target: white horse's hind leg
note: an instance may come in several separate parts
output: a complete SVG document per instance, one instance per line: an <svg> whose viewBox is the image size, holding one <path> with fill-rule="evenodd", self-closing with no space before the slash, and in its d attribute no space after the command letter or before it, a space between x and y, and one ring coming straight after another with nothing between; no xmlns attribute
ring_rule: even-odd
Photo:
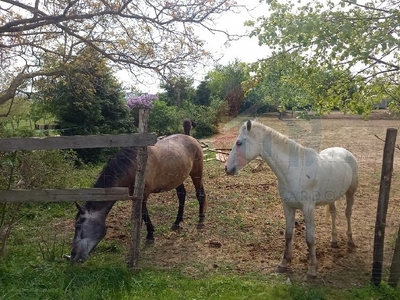
<svg viewBox="0 0 400 300"><path fill-rule="evenodd" d="M338 248L337 236L336 221L336 209L335 202L333 202L329 204L329 210L331 217L331 247L334 248Z"/></svg>
<svg viewBox="0 0 400 300"><path fill-rule="evenodd" d="M354 202L354 192L352 191L347 191L346 194L346 208L345 213L347 220L348 228L347 226L347 231L346 233L348 238L347 245L350 247L355 247L355 244L352 237L351 219L352 213L352 209Z"/></svg>
<svg viewBox="0 0 400 300"><path fill-rule="evenodd" d="M304 205L303 210L306 226L306 240L309 251L310 259L309 270L307 274L308 278L312 279L316 278L317 265L316 252L314 233L315 230L314 225L315 210L315 206L311 205Z"/></svg>
<svg viewBox="0 0 400 300"><path fill-rule="evenodd" d="M293 208L288 206L287 204L283 203L283 206L285 217L286 226L285 231L285 248L284 255L280 264L278 265L277 270L278 273L286 273L288 268L288 264L290 264L292 257L292 247L293 235L295 220L295 213L296 209Z"/></svg>

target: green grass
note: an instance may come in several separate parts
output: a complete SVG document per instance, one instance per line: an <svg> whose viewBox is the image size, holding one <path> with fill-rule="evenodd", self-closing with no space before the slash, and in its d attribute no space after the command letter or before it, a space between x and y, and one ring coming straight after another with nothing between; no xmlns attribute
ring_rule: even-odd
<svg viewBox="0 0 400 300"><path fill-rule="evenodd" d="M263 277L220 275L194 279L184 275L178 270L171 271L145 270L136 273L132 273L119 262L104 260L100 262L93 260L83 265L71 265L67 262L41 263L26 260L23 265L21 260L13 257L0 263L0 299L88 299L92 300L101 299L295 299L299 300L326 299L400 299L400 293L384 284L378 288L369 286L350 290L343 290L330 288L312 287L305 285L288 285L283 282L279 282L279 278Z"/></svg>

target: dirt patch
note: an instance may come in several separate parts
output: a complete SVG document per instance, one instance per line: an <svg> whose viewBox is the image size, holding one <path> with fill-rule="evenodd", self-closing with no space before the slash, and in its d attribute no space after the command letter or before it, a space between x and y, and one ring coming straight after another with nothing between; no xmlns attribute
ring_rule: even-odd
<svg viewBox="0 0 400 300"><path fill-rule="evenodd" d="M235 177L225 175L223 163L209 160L205 165L205 187L208 198L208 206L205 229L201 231L196 230L198 207L194 190L190 180L185 181L188 197L185 213L185 219L179 232L172 232L168 229L175 219L177 208L177 199L174 191L151 195L149 202L150 215L156 228L154 246L143 246L141 253L141 265L162 269L173 269L178 268L190 276L199 277L205 274L224 272L265 275L273 274L283 254L285 221L277 188L276 177L267 164L260 161L254 161L247 166ZM385 111L375 111L367 122L357 116L345 116L336 112L318 119L307 121L286 117L281 121L274 115L261 116L258 120L304 145L311 146L319 150L332 146L341 146L351 150L358 159L360 171L360 182L353 211L353 235L357 248L349 249L346 245L346 236L345 201L338 201L337 206L338 214L337 218L339 249L330 248L330 221L325 220L325 207L318 208L316 214L316 235L318 266L318 277L315 284L325 284L345 288L366 284L370 279L376 209L379 189L383 144L375 135L384 139L387 127L398 127L399 121ZM395 236L399 220L399 178L400 162L396 152L396 157L390 202L387 219L385 254L385 272L390 264ZM303 280L308 268L308 255L305 240L305 227L302 215L297 212L293 257L290 276L292 280ZM130 203L120 202L112 210L107 221L109 229L105 240L120 241L128 246L130 209ZM230 148L234 142L240 126L246 118L238 118L221 127L221 134L203 141L211 147L218 148ZM144 242L145 229L143 228L142 237Z"/></svg>

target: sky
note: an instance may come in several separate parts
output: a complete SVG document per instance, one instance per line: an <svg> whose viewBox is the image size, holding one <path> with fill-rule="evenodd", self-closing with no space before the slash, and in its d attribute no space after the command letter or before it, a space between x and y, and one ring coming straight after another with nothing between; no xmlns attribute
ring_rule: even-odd
<svg viewBox="0 0 400 300"><path fill-rule="evenodd" d="M244 37L236 41L229 42L229 45L224 45L225 40L223 34L213 34L200 32L199 34L207 43L207 50L215 54L215 58L220 58L217 63L225 65L237 59L243 62L250 63L262 58L268 57L269 52L266 46L259 46L257 38ZM231 12L220 17L216 26L219 29L227 31L231 34L235 34L242 35L249 31L249 28L244 26L243 23L248 20L256 20L256 18L267 13L266 4L260 4L258 0L237 0L237 4L242 5L251 10L250 12L243 8L240 13L233 13ZM155 94L160 90L158 81L154 80L146 80L146 85L136 85L141 91ZM116 74L125 86L135 85L130 81L128 73L121 71ZM212 65L208 68L199 70L197 77L194 84L196 86L213 67Z"/></svg>
<svg viewBox="0 0 400 300"><path fill-rule="evenodd" d="M208 42L214 44L209 48L213 48L223 55L222 59L220 61L221 64L225 64L230 62L237 58L244 62L253 62L268 55L268 49L259 46L257 38L244 37L237 41L230 42L230 46L226 47L223 43L222 35L216 35L213 37L208 36ZM248 20L256 20L258 16L267 15L267 9L265 4L259 4L259 0L244 0L236 2L239 4L244 6L251 11L247 11L243 8L239 14L233 13L229 13L221 17L217 25L219 29L227 31L232 34L244 34L249 32L251 28L243 26L244 22Z"/></svg>

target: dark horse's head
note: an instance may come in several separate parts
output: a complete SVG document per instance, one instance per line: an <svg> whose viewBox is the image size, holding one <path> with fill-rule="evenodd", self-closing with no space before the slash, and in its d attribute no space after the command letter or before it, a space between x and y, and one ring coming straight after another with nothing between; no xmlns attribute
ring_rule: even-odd
<svg viewBox="0 0 400 300"><path fill-rule="evenodd" d="M194 121L194 120L187 118L186 117L183 121L183 124L184 132L186 135L190 135L190 130L192 127L195 128L197 124Z"/></svg>
<svg viewBox="0 0 400 300"><path fill-rule="evenodd" d="M80 261L83 262L87 260L91 252L104 237L107 231L105 221L105 216L101 216L101 211L93 211L89 208L83 207L76 203L78 210L75 221L75 233L72 245L70 258L72 262L76 262Z"/></svg>
<svg viewBox="0 0 400 300"><path fill-rule="evenodd" d="M115 201L87 201L84 206L76 205L78 210L75 221L75 233L72 244L70 258L71 262L86 261L90 254L101 240L105 237L107 230L105 220ZM96 188L106 188L118 186L129 186L132 181L129 170L135 168L135 164L136 152L134 148L125 148L115 157L109 160L107 164L104 168L94 186Z"/></svg>

